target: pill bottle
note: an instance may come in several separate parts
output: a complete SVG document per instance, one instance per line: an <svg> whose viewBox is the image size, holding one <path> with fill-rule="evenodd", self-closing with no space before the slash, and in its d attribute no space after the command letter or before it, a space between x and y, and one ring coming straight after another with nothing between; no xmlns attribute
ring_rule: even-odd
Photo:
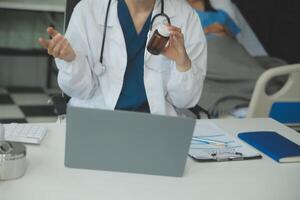
<svg viewBox="0 0 300 200"><path fill-rule="evenodd" d="M155 55L159 55L166 46L169 40L170 34L169 30L168 30L166 25L162 24L155 30L155 31L152 36L147 46L147 49L151 54Z"/></svg>

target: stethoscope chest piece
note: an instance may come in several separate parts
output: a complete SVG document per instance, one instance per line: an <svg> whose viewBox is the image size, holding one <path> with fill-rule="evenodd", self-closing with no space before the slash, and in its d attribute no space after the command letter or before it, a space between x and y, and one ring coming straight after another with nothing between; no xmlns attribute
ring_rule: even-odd
<svg viewBox="0 0 300 200"><path fill-rule="evenodd" d="M96 62L93 69L94 73L98 76L100 76L106 71L106 67L102 64L100 62Z"/></svg>

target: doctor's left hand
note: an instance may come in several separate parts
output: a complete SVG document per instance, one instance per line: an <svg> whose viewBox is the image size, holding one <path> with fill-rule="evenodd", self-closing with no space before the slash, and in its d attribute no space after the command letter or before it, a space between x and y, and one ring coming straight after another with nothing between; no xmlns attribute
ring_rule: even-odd
<svg viewBox="0 0 300 200"><path fill-rule="evenodd" d="M184 36L180 28L171 25L167 25L168 28L170 32L170 37L168 46L163 50L162 54L168 58L176 62L177 70L184 72L184 71L188 71L191 67L191 61L187 54L186 49L184 45Z"/></svg>

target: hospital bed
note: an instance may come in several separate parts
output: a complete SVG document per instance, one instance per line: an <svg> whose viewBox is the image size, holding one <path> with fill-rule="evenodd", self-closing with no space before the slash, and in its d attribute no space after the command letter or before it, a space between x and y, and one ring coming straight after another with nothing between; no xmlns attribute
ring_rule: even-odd
<svg viewBox="0 0 300 200"><path fill-rule="evenodd" d="M285 65L287 63L281 60L269 58L267 53L262 45L257 38L255 34L236 6L229 0L211 0L212 5L217 9L225 10L238 25L241 29L241 33L235 39L225 36L207 35L208 55L207 76L205 81L202 95L198 105L208 110L209 112L214 118L228 116L236 112L237 109L248 107L256 82L260 76L269 66L265 66L258 57L268 61L273 61L272 65L275 66ZM275 80L273 88L278 89L282 86L283 82L276 82ZM245 117L247 113L244 113L238 117Z"/></svg>
<svg viewBox="0 0 300 200"><path fill-rule="evenodd" d="M292 127L297 127L300 131L300 92L299 88L300 84L300 64L296 64L292 65L282 66L268 70L261 75L257 82L251 99L248 112L246 116L252 118L263 117L271 117L276 120ZM269 81L276 77L284 75L287 75L287 80L285 85L279 90L275 93L269 94L265 91Z"/></svg>

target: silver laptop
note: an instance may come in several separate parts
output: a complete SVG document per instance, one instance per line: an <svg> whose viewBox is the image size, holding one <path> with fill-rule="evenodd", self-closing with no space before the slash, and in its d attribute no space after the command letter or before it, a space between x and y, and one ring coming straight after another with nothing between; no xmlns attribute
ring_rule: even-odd
<svg viewBox="0 0 300 200"><path fill-rule="evenodd" d="M153 115L142 113L81 108L73 107L69 107L67 111L66 145L65 148L65 166L73 168L102 170L135 173L170 176L179 177L183 175L186 162L195 124L195 120L191 119Z"/></svg>

